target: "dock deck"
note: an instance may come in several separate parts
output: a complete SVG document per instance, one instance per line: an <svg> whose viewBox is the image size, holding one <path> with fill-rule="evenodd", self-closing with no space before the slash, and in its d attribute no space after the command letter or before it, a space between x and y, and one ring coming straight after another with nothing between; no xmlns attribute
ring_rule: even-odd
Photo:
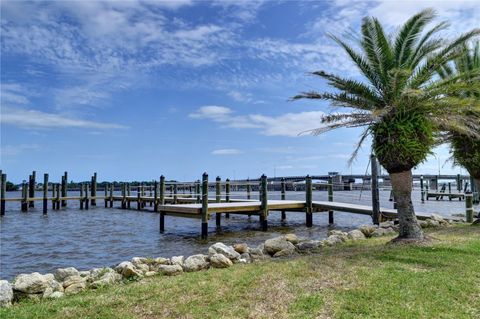
<svg viewBox="0 0 480 319"><path fill-rule="evenodd" d="M253 200L242 202L241 200L234 202L213 203L208 205L208 219L213 214L220 214L224 213L235 214L259 215L262 210L262 202ZM346 203L323 201L312 201L312 213L331 211L338 211L371 216L373 211L371 206ZM169 204L158 206L158 211L164 215L200 218L202 217L202 204ZM305 212L307 205L306 201L283 200L268 200L267 207L267 211L276 211ZM397 209L380 208L380 213L386 218L397 218ZM421 220L429 218L429 215L422 213L417 213L417 218Z"/></svg>

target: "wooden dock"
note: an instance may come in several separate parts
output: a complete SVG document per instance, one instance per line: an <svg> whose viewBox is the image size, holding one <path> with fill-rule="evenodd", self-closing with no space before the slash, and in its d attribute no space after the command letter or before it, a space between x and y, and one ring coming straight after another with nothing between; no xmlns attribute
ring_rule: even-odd
<svg viewBox="0 0 480 319"><path fill-rule="evenodd" d="M396 209L381 208L379 199L377 177L373 173L372 188L372 206L338 202L334 201L334 184L333 179L329 179L321 188L326 188L328 193L328 201L313 201L313 190L320 189L312 183L313 177L307 175L304 179L305 200L286 200L286 179L280 179L280 200L272 200L269 196L268 188L277 189L272 181L268 181L265 175L256 181L248 181L243 185L237 182L233 185L237 188L242 186L246 193L246 198L231 198L231 183L227 178L224 183L218 176L213 184L208 182L208 174L204 173L201 180L188 183L166 182L164 176L147 187L142 184L131 187L130 183L117 183L117 190L112 183L103 183L103 195L97 194L97 174L92 175L91 182L80 184L79 195L73 196L68 193L67 172L62 176L61 183L48 183L48 174L44 174L44 181L42 187L43 197L35 197L35 172L29 176L29 183L24 183L22 189L22 198L9 198L5 196L6 174L1 174L0 197L0 215L5 215L5 202L19 202L21 206L21 212L27 212L38 201L42 202L43 214L47 214L50 202L52 210L59 210L66 207L69 201L79 201L80 210L87 210L98 205L100 201L104 201L105 207L113 208L115 202L120 203L120 209L130 209L145 210L147 206L151 207L150 211L159 213L160 232L165 230L165 216L201 219L201 236L206 239L208 232L208 224L211 217L215 215L216 225L221 226L222 214L228 219L230 214L258 216L261 229L266 231L268 227L268 216L271 211L280 211L282 221L286 220L286 212L305 213L306 227L313 227L313 214L328 212L328 224L334 224L334 211L371 216L373 223L377 224L381 221L398 218ZM456 195L465 199L467 216L473 216L472 194L461 193L455 194L441 193L431 193L440 196ZM255 187L259 191L258 200L252 199L252 191ZM427 214L417 213L417 218L421 220L429 218ZM428 201L428 188L424 194L422 186L422 202L426 193ZM210 196L213 189L216 196ZM118 186L120 186L120 195L118 195ZM179 189L184 192L179 194Z"/></svg>
<svg viewBox="0 0 480 319"><path fill-rule="evenodd" d="M428 200L431 198L435 198L435 200L443 200L445 196L447 198L448 198L449 201L452 201L452 199L457 199L460 201L465 199L465 193L455 193L435 192L427 192L426 195L426 199Z"/></svg>

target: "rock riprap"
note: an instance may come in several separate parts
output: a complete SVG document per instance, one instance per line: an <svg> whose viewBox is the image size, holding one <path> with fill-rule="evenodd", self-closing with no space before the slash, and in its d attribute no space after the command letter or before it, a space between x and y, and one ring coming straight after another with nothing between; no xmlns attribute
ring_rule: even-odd
<svg viewBox="0 0 480 319"><path fill-rule="evenodd" d="M236 260L240 258L240 253L236 252L234 248L235 247L225 245L225 244L218 242L211 246L210 246L208 250L209 256L212 256L216 254L221 254L231 260Z"/></svg>
<svg viewBox="0 0 480 319"><path fill-rule="evenodd" d="M193 255L185 259L184 264L184 271L189 272L197 271L209 268L210 264L208 260L208 256L201 254L196 254L198 255Z"/></svg>
<svg viewBox="0 0 480 319"><path fill-rule="evenodd" d="M232 261L224 255L223 254L215 253L217 254L213 254L210 258L210 262L213 268L227 268L233 265Z"/></svg>
<svg viewBox="0 0 480 319"><path fill-rule="evenodd" d="M264 250L270 255L275 257L285 256L293 254L296 250L296 248L294 244L287 240L285 236L282 236L278 237L266 240L264 244Z"/></svg>
<svg viewBox="0 0 480 319"><path fill-rule="evenodd" d="M8 281L4 280L0 280L0 307L7 307L11 306L13 299L13 290L12 286Z"/></svg>

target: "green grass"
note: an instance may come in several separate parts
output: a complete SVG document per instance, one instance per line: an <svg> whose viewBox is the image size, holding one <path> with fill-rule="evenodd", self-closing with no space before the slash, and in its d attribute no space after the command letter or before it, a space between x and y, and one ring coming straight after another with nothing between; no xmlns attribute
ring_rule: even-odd
<svg viewBox="0 0 480 319"><path fill-rule="evenodd" d="M247 265L236 265L229 269L215 269L173 277L160 276L122 285L90 291L56 300L28 301L0 311L0 318L234 318L480 318L480 227L458 226L431 232L431 236L439 240L428 246L397 246L385 245L390 238L378 238L325 249L317 254Z"/></svg>

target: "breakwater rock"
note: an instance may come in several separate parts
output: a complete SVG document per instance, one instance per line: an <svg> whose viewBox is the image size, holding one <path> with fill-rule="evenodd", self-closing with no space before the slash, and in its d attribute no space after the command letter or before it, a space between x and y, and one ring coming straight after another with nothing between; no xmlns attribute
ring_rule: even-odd
<svg viewBox="0 0 480 319"><path fill-rule="evenodd" d="M338 245L350 241L366 240L367 238L397 234L398 230L398 225L392 221L382 223L378 226L370 225L364 225L348 232L337 230L330 230L326 239L318 240L299 238L294 234L289 234L269 239L256 247L250 247L245 243L238 243L232 246L218 242L208 248L208 254L198 254L187 257L181 256L174 256L170 258L159 257L155 258L145 257L135 257L128 261L124 261L115 266L100 268L95 268L85 271L80 271L72 267L58 269L52 274L41 274L37 272L29 274L19 274L11 283L5 280L0 280L0 307L9 307L15 302L20 302L25 299L31 299L60 298L66 295L76 294L88 289L96 289L107 286L126 283L130 281L158 275L169 276L176 276L188 272L202 271L212 268L228 268L237 264L245 264L269 259L316 252L328 246ZM445 227L451 225L453 221L444 219L438 215L432 215L430 219L420 222L422 227Z"/></svg>

